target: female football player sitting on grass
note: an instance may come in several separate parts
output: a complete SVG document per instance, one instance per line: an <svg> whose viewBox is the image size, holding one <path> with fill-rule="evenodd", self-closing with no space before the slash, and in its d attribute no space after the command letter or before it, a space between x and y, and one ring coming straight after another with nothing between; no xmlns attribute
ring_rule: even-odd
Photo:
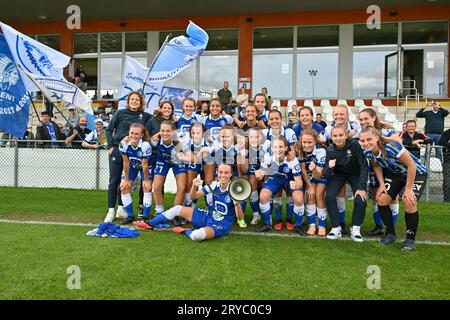
<svg viewBox="0 0 450 320"><path fill-rule="evenodd" d="M243 219L243 213L239 202L235 202L231 197L228 189L232 175L232 169L231 165L223 163L218 166L218 180L208 185L203 186L201 190L196 189L203 184L202 180L198 178L194 179L190 194L191 199L195 199L209 194L213 194L213 206L206 210L178 205L168 210L157 216L148 222L149 228L153 229L156 225L165 223L179 216L191 222L194 229L188 229L181 227L176 227L172 230L178 234L183 233L190 238L195 241L209 240L227 235L233 224L235 216L239 219Z"/></svg>

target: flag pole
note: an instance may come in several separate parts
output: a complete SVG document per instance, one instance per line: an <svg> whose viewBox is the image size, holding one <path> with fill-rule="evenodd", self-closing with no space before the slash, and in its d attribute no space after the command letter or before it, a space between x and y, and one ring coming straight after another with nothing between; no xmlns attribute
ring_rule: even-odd
<svg viewBox="0 0 450 320"><path fill-rule="evenodd" d="M170 33L166 38L163 44L156 55L155 56L149 68L149 70L145 80L143 83L142 91L145 92L145 87L151 72L153 67L161 53L163 49L169 40L169 38L173 35Z"/></svg>

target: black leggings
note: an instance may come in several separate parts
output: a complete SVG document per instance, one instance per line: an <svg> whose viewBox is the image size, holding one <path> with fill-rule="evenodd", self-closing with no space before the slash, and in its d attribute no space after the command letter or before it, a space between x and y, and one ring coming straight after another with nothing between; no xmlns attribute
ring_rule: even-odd
<svg viewBox="0 0 450 320"><path fill-rule="evenodd" d="M357 184L359 179L359 175L353 176L349 175L336 174L327 180L325 200L333 229L340 226L339 214L336 197L339 191L345 184L347 181L350 184L354 195L357 190ZM352 225L357 226L361 226L364 220L365 216L366 207L367 203L359 196L354 198L354 206L352 218Z"/></svg>
<svg viewBox="0 0 450 320"><path fill-rule="evenodd" d="M115 208L117 198L119 205L122 205L122 202L119 190L123 168L123 164L122 155L118 147L114 147L112 154L109 157L109 174L108 197L108 208Z"/></svg>

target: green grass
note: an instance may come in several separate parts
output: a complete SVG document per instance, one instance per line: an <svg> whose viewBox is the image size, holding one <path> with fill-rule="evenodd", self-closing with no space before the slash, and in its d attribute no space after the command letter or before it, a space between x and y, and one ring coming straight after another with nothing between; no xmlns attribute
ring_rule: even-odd
<svg viewBox="0 0 450 320"><path fill-rule="evenodd" d="M0 261L0 299L448 299L450 292L450 262L448 246L420 244L415 252L407 253L400 251L400 243L385 247L369 240L361 244L350 241L335 241L294 237L270 237L234 234L211 241L198 243L170 232L142 232L136 239L105 239L85 236L90 227L50 225L25 225L10 223L0 223L0 250L2 254ZM0 188L3 201L0 202L0 219L7 219L99 223L104 218L106 205L106 192L56 189L28 189ZM448 216L450 205L431 203L420 203L420 217L419 235L422 240L449 241L450 222ZM67 267L77 265L81 270L81 290L67 290ZM371 265L378 265L381 271L381 290L369 290L366 285L369 275L366 268ZM404 236L403 213L398 225L399 235ZM368 213L365 223L365 231L372 226L372 218ZM174 197L166 196L166 206L170 207Z"/></svg>

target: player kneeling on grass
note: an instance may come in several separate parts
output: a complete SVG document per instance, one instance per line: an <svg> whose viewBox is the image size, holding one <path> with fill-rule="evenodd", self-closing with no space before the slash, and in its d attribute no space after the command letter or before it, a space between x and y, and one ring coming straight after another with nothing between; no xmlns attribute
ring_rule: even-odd
<svg viewBox="0 0 450 320"><path fill-rule="evenodd" d="M119 148L122 154L123 162L123 171L120 186L122 201L128 217L123 220L122 224L128 224L134 222L134 215L132 205L132 199L130 193L132 183L140 172L143 183L142 182L144 193L144 218L148 220L152 200L151 185L149 178L149 169L148 160L151 155L151 147L148 141L149 137L147 131L143 125L138 123L134 123L130 125L129 134L129 141L121 144Z"/></svg>
<svg viewBox="0 0 450 320"><path fill-rule="evenodd" d="M396 238L392 212L389 204L394 200L404 187L403 200L405 208L406 238L402 245L402 250L411 251L415 249L415 238L418 228L419 216L417 207L417 203L424 190L427 177L427 172L425 166L414 156L396 141L386 142L379 131L373 127L366 127L361 132L360 141L364 149L364 153L372 166L380 186L375 197L383 223L386 225L386 233L379 242L383 244L387 244L395 242Z"/></svg>
<svg viewBox="0 0 450 320"><path fill-rule="evenodd" d="M190 191L190 196L192 200L209 194L213 194L213 205L208 211L202 209L178 205L168 210L157 216L148 222L151 228L159 224L165 223L179 216L191 222L195 230L178 227L173 228L174 232L179 234L183 233L195 241L208 240L224 236L228 233L232 226L236 215L238 219L243 219L243 214L239 202L235 202L231 197L228 189L232 175L232 167L227 164L220 164L218 167L218 181L213 181L211 184L203 186L201 190L196 189L204 183L201 179L197 178L193 179L193 185Z"/></svg>

